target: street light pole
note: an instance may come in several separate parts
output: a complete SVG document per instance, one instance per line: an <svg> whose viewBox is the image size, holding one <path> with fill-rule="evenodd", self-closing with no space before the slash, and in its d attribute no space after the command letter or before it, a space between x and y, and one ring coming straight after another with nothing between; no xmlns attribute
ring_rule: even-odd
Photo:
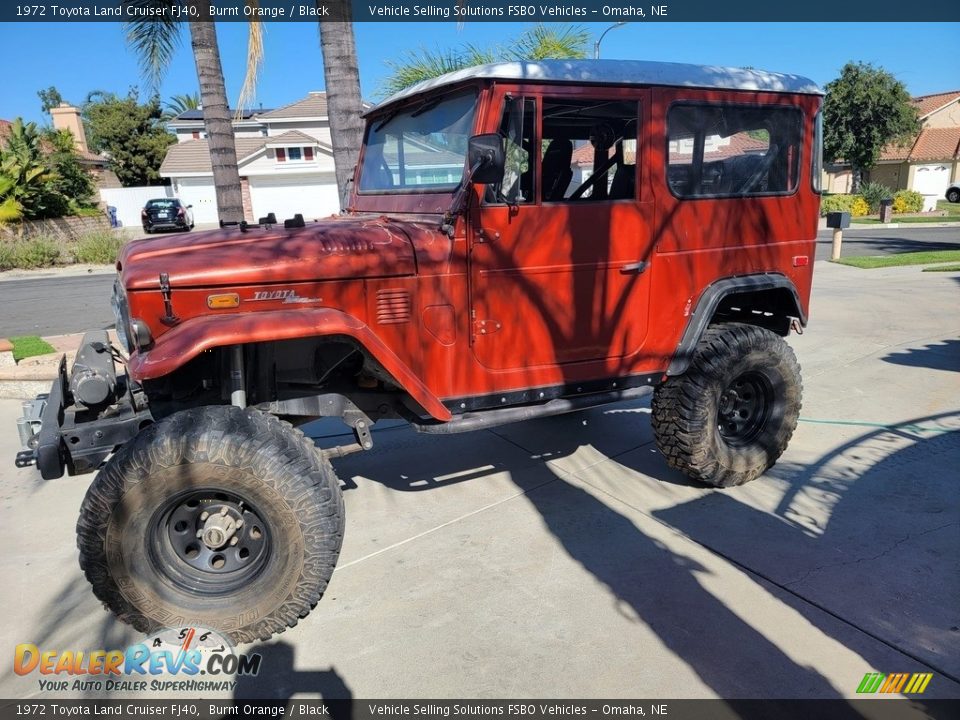
<svg viewBox="0 0 960 720"><path fill-rule="evenodd" d="M606 28L595 42L594 47L594 59L600 59L600 49L601 43L604 37L609 31L627 24L627 21L620 21Z"/></svg>

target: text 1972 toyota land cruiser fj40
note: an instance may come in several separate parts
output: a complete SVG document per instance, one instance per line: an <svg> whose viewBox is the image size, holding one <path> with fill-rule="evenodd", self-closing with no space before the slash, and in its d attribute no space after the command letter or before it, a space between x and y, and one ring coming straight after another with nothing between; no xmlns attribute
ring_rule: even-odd
<svg viewBox="0 0 960 720"><path fill-rule="evenodd" d="M348 209L341 215L314 222L268 218L204 233L133 241L121 252L113 299L122 348L112 348L105 332L88 333L68 377L64 363L50 393L26 405L18 465L36 464L46 479L99 471L85 496L77 526L80 563L96 594L116 615L141 630L190 622L217 629L238 642L267 637L293 625L317 604L334 570L345 526L341 490L330 459L374 446L371 426L381 418L403 418L423 433L456 433L632 398L653 390L652 421L658 447L669 465L712 486L735 486L761 475L784 451L797 423L802 388L798 363L783 337L806 324L819 203L821 90L805 78L757 71L630 61L552 61L479 66L418 84L370 111ZM356 443L320 451L295 426L317 417L339 417L354 431Z"/></svg>

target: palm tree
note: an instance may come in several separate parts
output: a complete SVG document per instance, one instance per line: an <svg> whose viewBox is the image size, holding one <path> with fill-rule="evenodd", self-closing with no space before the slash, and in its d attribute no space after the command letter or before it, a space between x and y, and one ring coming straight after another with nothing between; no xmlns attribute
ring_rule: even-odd
<svg viewBox="0 0 960 720"><path fill-rule="evenodd" d="M380 92L385 97L400 91L418 82L470 66L503 60L581 59L589 56L590 33L581 26L552 25L538 24L502 46L483 48L468 44L447 51L432 51L424 49L408 52L397 61L387 61L391 73L381 85Z"/></svg>
<svg viewBox="0 0 960 720"><path fill-rule="evenodd" d="M191 44L195 60L213 173L219 215L221 220L236 222L244 219L241 190L233 131L214 24L210 21L189 21ZM152 20L126 22L127 41L138 53L144 70L156 88L166 70L180 40L180 24L172 19ZM134 0L137 5L155 7L177 5L176 0ZM210 17L210 0L194 0L201 19ZM163 17L169 18L173 15L168 11Z"/></svg>
<svg viewBox="0 0 960 720"><path fill-rule="evenodd" d="M180 94L172 96L164 105L165 113L167 117L172 119L189 110L195 110L201 108L201 101L199 93L192 93L188 94Z"/></svg>
<svg viewBox="0 0 960 720"><path fill-rule="evenodd" d="M350 182L357 162L363 135L362 106L356 48L352 22L340 21L325 21L318 23L323 61L327 104L336 177L341 209L347 205ZM347 0L337 0L333 17L346 17L349 10Z"/></svg>

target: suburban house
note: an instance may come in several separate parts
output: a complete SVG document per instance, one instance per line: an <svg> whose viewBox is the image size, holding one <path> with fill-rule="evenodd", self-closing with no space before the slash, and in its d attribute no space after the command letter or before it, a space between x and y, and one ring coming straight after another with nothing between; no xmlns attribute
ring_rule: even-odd
<svg viewBox="0 0 960 720"><path fill-rule="evenodd" d="M869 180L881 183L894 190L911 189L935 200L942 199L949 184L960 179L960 89L951 92L914 98L921 124L921 131L913 141L905 145L891 144L882 151L879 162L868 173Z"/></svg>
<svg viewBox="0 0 960 720"><path fill-rule="evenodd" d="M328 216L340 211L333 161L325 92L310 92L306 97L276 110L246 110L234 123L235 139L245 216L249 222L272 213L281 221L298 213L308 220ZM189 110L177 116L167 125L179 142L170 146L159 170L161 177L170 178L173 194L187 204L193 205L195 223L217 223L218 217L210 156L201 110Z"/></svg>
<svg viewBox="0 0 960 720"><path fill-rule="evenodd" d="M917 136L904 145L892 144L884 148L877 164L865 174L865 180L881 183L893 190L910 189L925 195L925 209L932 209L936 201L943 198L947 187L952 182L960 180L960 90L917 97L912 100L917 109L922 129ZM825 168L824 190L841 193L850 191L851 173L849 165L835 164Z"/></svg>

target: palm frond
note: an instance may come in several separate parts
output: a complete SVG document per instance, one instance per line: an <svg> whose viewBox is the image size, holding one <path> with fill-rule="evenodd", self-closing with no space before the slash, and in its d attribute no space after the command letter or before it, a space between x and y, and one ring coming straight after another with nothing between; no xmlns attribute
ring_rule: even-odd
<svg viewBox="0 0 960 720"><path fill-rule="evenodd" d="M166 115L171 118L175 117L186 111L197 109L201 106L201 99L199 93L186 93L172 96L164 105Z"/></svg>
<svg viewBox="0 0 960 720"><path fill-rule="evenodd" d="M243 110L254 98L264 55L263 40L264 29L262 23L257 20L249 20L248 25L248 48L246 62L246 68L244 80L236 106L236 120L242 119ZM259 5L259 0L246 0L247 7L255 10ZM256 12L251 12L249 16L254 18L258 16Z"/></svg>
<svg viewBox="0 0 960 720"><path fill-rule="evenodd" d="M379 92L385 97L391 95L419 82L471 66L491 62L496 59L492 52L472 45L466 45L454 49L433 51L422 48L418 51L409 51L395 61L387 61L387 66L391 69L391 73L382 83Z"/></svg>
<svg viewBox="0 0 960 720"><path fill-rule="evenodd" d="M526 30L511 43L508 53L509 58L515 60L575 59L587 58L589 53L590 33L585 27L576 25L547 25L542 23Z"/></svg>
<svg viewBox="0 0 960 720"><path fill-rule="evenodd" d="M170 19L151 19L127 22L123 24L127 43L136 51L142 71L154 91L158 90L163 77L180 42L180 23ZM172 18L172 14L169 9L176 4L174 0L131 0L126 4L146 9L168 8L164 14L153 16L145 13L144 17Z"/></svg>

